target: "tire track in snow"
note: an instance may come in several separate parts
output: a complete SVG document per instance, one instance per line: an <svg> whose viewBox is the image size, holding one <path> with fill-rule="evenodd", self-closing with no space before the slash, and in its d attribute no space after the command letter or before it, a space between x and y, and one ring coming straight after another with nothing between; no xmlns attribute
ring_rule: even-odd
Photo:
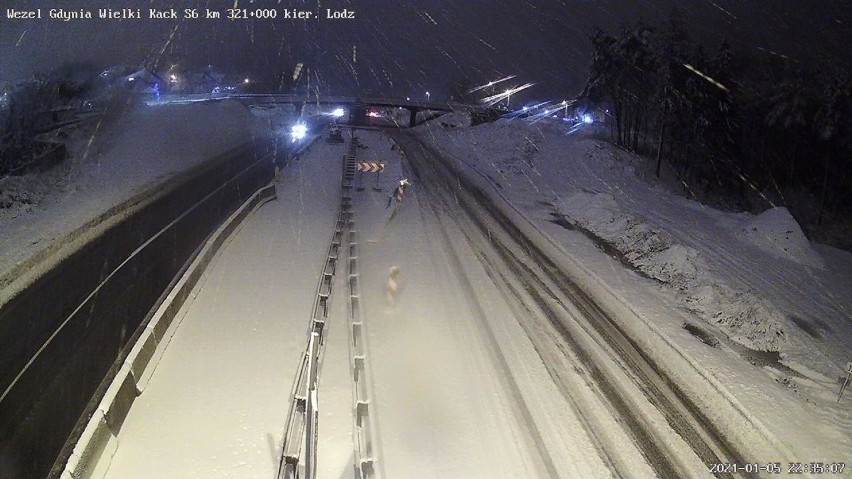
<svg viewBox="0 0 852 479"><path fill-rule="evenodd" d="M670 427L680 435L705 464L732 462L745 463L744 458L730 447L713 424L683 393L675 384L660 374L650 358L646 356L594 302L591 298L582 291L504 216L489 208L490 202L482 192L454 172L441 156L409 135L399 135L395 138L412 153L408 159L425 184L438 186L444 184L448 195L454 199L507 264L514 265L514 273L527 281L527 293L532 294L538 306L554 315L548 318L569 343L573 342L558 309L576 308L585 319L581 327L601 337L618 358L616 362L638 383L646 398L661 411ZM645 430L647 425L628 404L627 398L606 381L597 381L605 397L627 423L635 439L645 438L652 439L657 432ZM637 443L650 463L661 477L678 477L687 472L668 454L667 444L661 444L654 440L642 440ZM583 364L590 368L593 376L604 373L588 360ZM533 285L545 288L545 295L538 291ZM541 266L534 269L525 267L531 263ZM589 353L577 349L581 357ZM567 303L559 297L569 298Z"/></svg>

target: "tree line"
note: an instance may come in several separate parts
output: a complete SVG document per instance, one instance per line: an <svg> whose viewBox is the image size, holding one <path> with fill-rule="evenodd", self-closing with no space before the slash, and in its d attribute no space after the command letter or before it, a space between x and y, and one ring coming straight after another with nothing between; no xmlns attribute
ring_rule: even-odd
<svg viewBox="0 0 852 479"><path fill-rule="evenodd" d="M594 52L582 98L607 110L612 142L632 151L654 156L658 177L663 163L669 164L685 188L737 198L745 205L745 198L756 195L773 204L794 192L804 192L816 198L818 209L813 219L821 223L825 211L844 214L852 212L852 136L850 132L850 96L852 81L848 66L820 65L815 61L806 65L770 52L738 53L725 41L710 53L688 36L684 23L675 12L666 22L651 25L643 22L622 26L616 35L597 30L590 37Z"/></svg>

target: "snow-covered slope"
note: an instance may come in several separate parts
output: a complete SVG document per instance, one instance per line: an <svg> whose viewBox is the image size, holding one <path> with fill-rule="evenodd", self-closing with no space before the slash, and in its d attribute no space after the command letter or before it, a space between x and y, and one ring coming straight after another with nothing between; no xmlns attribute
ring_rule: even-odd
<svg viewBox="0 0 852 479"><path fill-rule="evenodd" d="M418 128L419 135L448 156L472 167L489 178L499 193L578 262L588 266L601 283L629 303L645 320L711 376L728 385L735 396L784 435L794 437L805 446L805 434L797 434L773 408L775 394L756 384L743 384L757 366L765 385L779 384L793 402L825 419L839 438L852 421L845 396L839 408L835 404L852 342L850 323L852 303L852 254L822 245L809 243L785 208L775 208L758 215L720 211L685 197L670 171L660 181L653 175L653 162L615 148L604 139L609 133L595 126L572 133L558 121L531 124L522 120L502 120L474 127L446 127L436 121ZM722 370L736 371L738 378L727 377Z"/></svg>
<svg viewBox="0 0 852 479"><path fill-rule="evenodd" d="M734 339L753 349L780 352L785 359L799 361L826 374L834 374L846 361L844 345L849 345L848 321L852 290L846 271L852 256L836 250L841 262L826 262L816 248L807 241L797 223L785 208L774 208L756 216L713 209L679 195L669 182L652 177L650 163L613 147L591 129L566 135L567 129L556 122L530 124L520 120L499 122L468 128L445 128L435 124L423 128L421 134L450 154L472 164L491 177L496 185L528 210L581 230L618 251L623 261L682 297L683 305L698 312L705 320L724 326ZM829 347L828 356L811 352Z"/></svg>
<svg viewBox="0 0 852 479"><path fill-rule="evenodd" d="M6 199L6 207L0 209L0 277L4 276L18 264L50 245L53 241L93 220L114 206L186 169L248 141L252 139L252 116L246 107L235 101L148 106L143 103L125 107L126 111L108 111L99 122L82 129L69 145L70 159L53 169L0 180L0 200Z"/></svg>

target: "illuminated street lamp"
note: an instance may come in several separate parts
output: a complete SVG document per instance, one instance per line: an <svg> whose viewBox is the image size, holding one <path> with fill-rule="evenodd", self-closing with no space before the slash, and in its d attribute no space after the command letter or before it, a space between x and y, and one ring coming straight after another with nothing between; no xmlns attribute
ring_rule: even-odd
<svg viewBox="0 0 852 479"><path fill-rule="evenodd" d="M426 98L428 102L430 98L430 92L427 91L426 94Z"/></svg>

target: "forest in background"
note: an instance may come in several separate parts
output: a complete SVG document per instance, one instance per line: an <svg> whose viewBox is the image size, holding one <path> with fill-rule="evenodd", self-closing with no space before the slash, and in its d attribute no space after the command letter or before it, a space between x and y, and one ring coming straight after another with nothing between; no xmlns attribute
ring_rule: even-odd
<svg viewBox="0 0 852 479"><path fill-rule="evenodd" d="M675 172L686 193L699 199L726 198L731 207L757 213L773 206L786 206L806 230L816 231L828 219L849 225L852 209L852 138L850 134L852 78L847 65L825 64L816 59L806 64L763 49L744 54L725 41L711 52L691 39L682 20L675 11L667 21L654 25L642 21L621 27L615 35L598 29L591 36L594 53L582 99L607 111L612 142L630 151L655 158L657 176L664 162ZM849 250L852 244L839 244Z"/></svg>

